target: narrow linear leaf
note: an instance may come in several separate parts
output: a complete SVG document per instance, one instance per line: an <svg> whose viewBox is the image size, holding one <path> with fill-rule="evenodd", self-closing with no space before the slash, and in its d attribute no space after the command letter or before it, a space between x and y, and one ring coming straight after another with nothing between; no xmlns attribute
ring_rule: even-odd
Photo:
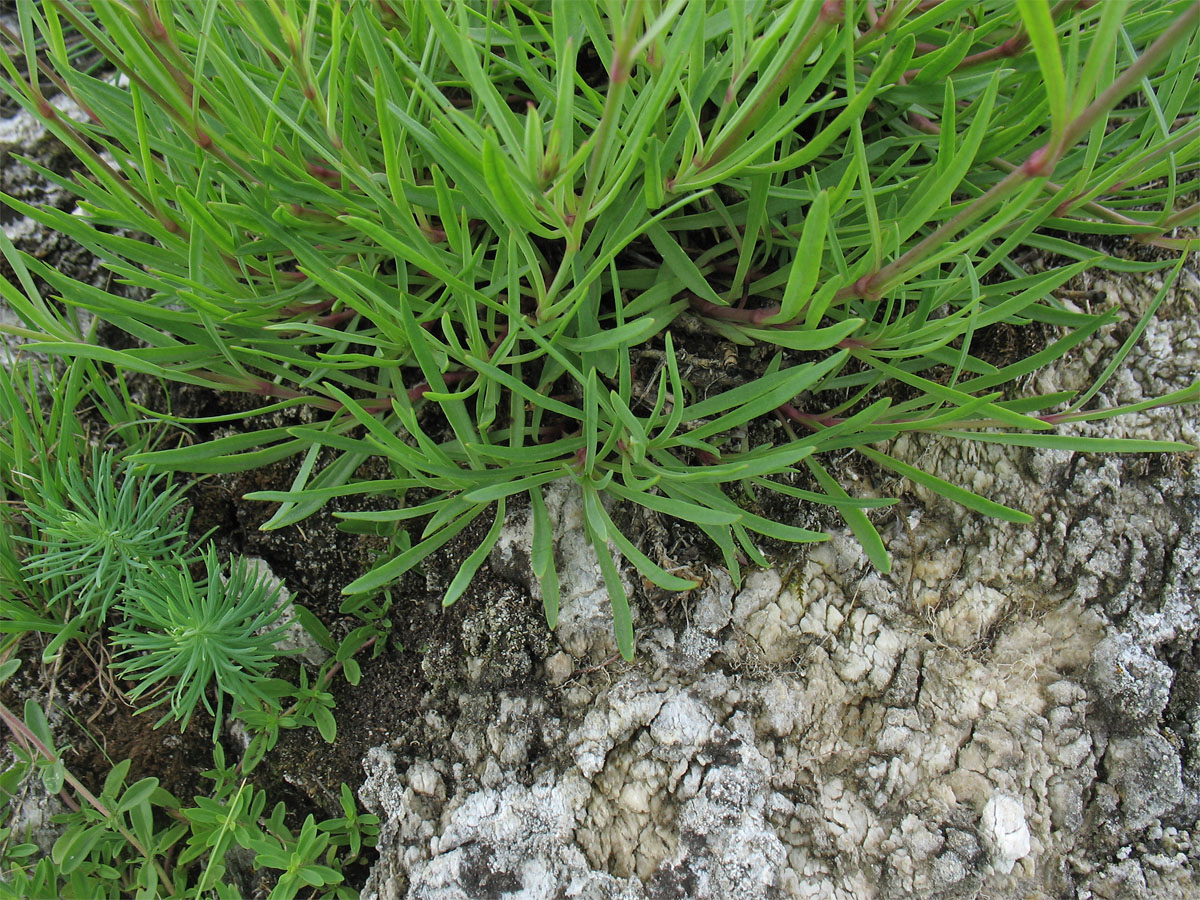
<svg viewBox="0 0 1200 900"><path fill-rule="evenodd" d="M932 491L965 507L990 517L1018 523L1027 524L1033 522L1033 517L1024 512L1004 506L877 451L868 447L859 447L859 451L873 461Z"/></svg>

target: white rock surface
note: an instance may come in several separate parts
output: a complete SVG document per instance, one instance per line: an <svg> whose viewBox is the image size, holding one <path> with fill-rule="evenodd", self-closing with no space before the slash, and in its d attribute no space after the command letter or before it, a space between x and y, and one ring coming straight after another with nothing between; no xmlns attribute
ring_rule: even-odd
<svg viewBox="0 0 1200 900"><path fill-rule="evenodd" d="M1019 799L998 792L989 799L982 812L980 828L984 843L991 855L993 867L1003 875L1011 872L1015 862L1030 854L1032 844L1030 832L1025 818L1024 809Z"/></svg>
<svg viewBox="0 0 1200 900"><path fill-rule="evenodd" d="M910 436L891 447L896 456L1035 515L1034 526L1011 525L970 514L915 486L857 471L859 490L902 494L903 505L875 520L895 560L891 575L876 573L848 532L807 548L786 568L748 572L740 588L713 570L676 617L640 601L638 660L631 667L614 659L607 601L591 547L580 539L578 496L557 487L549 494L564 590L563 622L531 685L463 684L459 719L442 751L428 759L385 746L368 754L362 800L385 818L379 860L363 898L807 898L833 900L1065 897L1179 900L1200 896L1200 641L1200 468L1194 456L1152 460L1005 448ZM1200 373L1196 276L1187 272L1178 292L1098 402L1126 403L1179 388ZM1196 409L1174 407L1079 427L1094 435L1171 437L1200 444ZM1045 392L1086 386L1121 341L1113 334L1030 386ZM1122 301L1134 318L1156 287L1154 274L1086 283ZM502 545L505 572L527 571L528 522L513 522ZM518 717L509 711L522 695L528 704Z"/></svg>

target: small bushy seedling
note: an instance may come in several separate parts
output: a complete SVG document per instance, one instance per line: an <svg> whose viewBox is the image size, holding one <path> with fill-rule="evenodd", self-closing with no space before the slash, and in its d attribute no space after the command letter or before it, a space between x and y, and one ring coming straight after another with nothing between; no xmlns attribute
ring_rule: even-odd
<svg viewBox="0 0 1200 900"><path fill-rule="evenodd" d="M184 730L199 703L215 716L214 737L221 727L226 694L233 698L236 706L273 701L261 684L281 653L275 645L283 628L277 624L284 608L277 604L280 589L242 558L233 559L227 577L223 578L216 550L210 545L202 555L205 577L195 581L187 568L176 564L153 564L125 590L120 608L126 620L115 628L114 644L122 648L114 667L121 676L137 681L128 696L135 701L158 692L162 694L142 711L167 703L170 711L158 723L174 717ZM214 685L217 701L215 710L207 697L210 684Z"/></svg>
<svg viewBox="0 0 1200 900"><path fill-rule="evenodd" d="M51 599L54 603L70 596L77 617L101 624L118 593L136 582L154 561L176 560L183 564L188 557L187 538L191 507L178 516L173 513L184 504L183 487L172 484L166 476L147 478L131 477L112 452L94 449L86 469L77 458L60 459L55 473L41 484L41 499L25 501L33 534L19 539L36 550L23 559L25 579L36 582L57 581L63 585Z"/></svg>
<svg viewBox="0 0 1200 900"><path fill-rule="evenodd" d="M66 643L99 627L113 594L155 551L176 556L184 552L182 537L188 521L186 512L174 512L181 495L168 478L154 478L148 491L144 480L130 477L127 464L97 450L86 432L81 410L90 409L93 423L107 422L107 436L124 442L129 453L149 446L149 425L129 405L122 378L113 378L90 360L78 359L56 369L45 361L19 355L0 367L0 632L11 636L0 649L0 656L25 633L36 632L51 636L43 651L43 659L55 658Z"/></svg>

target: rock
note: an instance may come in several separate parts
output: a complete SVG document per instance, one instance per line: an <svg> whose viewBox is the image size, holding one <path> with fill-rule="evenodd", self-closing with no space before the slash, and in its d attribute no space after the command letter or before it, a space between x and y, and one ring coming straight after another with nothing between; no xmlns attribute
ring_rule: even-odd
<svg viewBox="0 0 1200 900"><path fill-rule="evenodd" d="M996 871L1005 874L1011 871L1015 863L1029 854L1032 846L1030 833L1022 804L1017 798L998 793L993 795L983 809L980 824L980 832L983 843L988 849L992 864Z"/></svg>
<svg viewBox="0 0 1200 900"><path fill-rule="evenodd" d="M574 661L570 655L564 651L559 651L548 658L544 665L546 676L552 685L560 685L569 679L574 669Z"/></svg>
<svg viewBox="0 0 1200 900"><path fill-rule="evenodd" d="M249 557L244 562L252 578L265 581L271 591L278 591L274 608L281 610L279 618L275 624L261 630L279 627L284 628L274 643L279 653L294 653L305 662L312 666L320 666L329 656L329 652L319 644L299 622L292 604L291 593L280 578L276 576L266 561L257 557Z"/></svg>
<svg viewBox="0 0 1200 900"><path fill-rule="evenodd" d="M1121 812L1130 831L1139 831L1169 812L1183 797L1180 760L1176 751L1162 735L1156 732L1150 732L1129 738L1115 738L1110 742L1104 760L1112 782L1117 789L1121 800Z"/></svg>
<svg viewBox="0 0 1200 900"><path fill-rule="evenodd" d="M1114 633L1100 642L1093 652L1089 676L1101 703L1118 731L1128 731L1143 726L1156 724L1167 704L1170 695L1173 673L1170 667L1159 661L1146 648L1135 643L1131 635L1124 633Z"/></svg>

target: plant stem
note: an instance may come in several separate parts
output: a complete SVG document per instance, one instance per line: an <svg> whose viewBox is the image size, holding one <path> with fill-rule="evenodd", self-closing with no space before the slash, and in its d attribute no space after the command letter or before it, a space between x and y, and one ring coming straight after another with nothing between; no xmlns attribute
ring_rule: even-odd
<svg viewBox="0 0 1200 900"><path fill-rule="evenodd" d="M778 72L768 88L740 118L726 138L710 154L695 161L695 171L703 172L719 163L743 144L747 135L756 127L788 86L795 82L795 75L807 61L813 50L837 24L845 20L844 0L824 0L816 21L791 55L786 65Z"/></svg>
<svg viewBox="0 0 1200 900"><path fill-rule="evenodd" d="M1175 43L1193 33L1200 22L1200 3L1190 3L1183 12L1150 46L1134 63L1127 68L1078 116L1069 122L1063 133L1054 144L1054 154L1046 160L1051 170L1061 154L1067 148L1075 144L1100 116L1113 107L1132 91L1134 85L1145 77L1154 65L1171 50Z"/></svg>
<svg viewBox="0 0 1200 900"><path fill-rule="evenodd" d="M1061 135L1034 151L1022 165L1013 169L999 182L893 262L838 292L834 299L847 299L854 296L868 298L879 295L904 277L904 271L910 264L923 258L936 247L964 228L1031 178L1048 177L1067 147L1071 146L1110 108L1122 99L1162 56L1166 55L1176 41L1190 33L1190 29L1200 17L1200 3L1188 7L1139 58L1075 119L1071 121Z"/></svg>
<svg viewBox="0 0 1200 900"><path fill-rule="evenodd" d="M111 811L97 798L64 766L63 777L81 797L110 822L128 843L136 849L146 860L151 860L168 894L174 897L175 891L171 882L159 861L151 856L132 833L118 821ZM32 732L25 723L2 703L0 703L0 716L17 740L26 747L34 750L52 765L62 762L61 758Z"/></svg>
<svg viewBox="0 0 1200 900"><path fill-rule="evenodd" d="M607 159L611 135L620 111L620 106L630 78L633 61L631 53L635 45L635 30L638 23L643 20L643 10L644 0L636 0L616 40L609 70L609 85L602 114L597 128L592 137L593 144L582 192L575 210L575 218L572 225L569 247L576 249L582 245L583 229L588 219L592 202L598 189Z"/></svg>

